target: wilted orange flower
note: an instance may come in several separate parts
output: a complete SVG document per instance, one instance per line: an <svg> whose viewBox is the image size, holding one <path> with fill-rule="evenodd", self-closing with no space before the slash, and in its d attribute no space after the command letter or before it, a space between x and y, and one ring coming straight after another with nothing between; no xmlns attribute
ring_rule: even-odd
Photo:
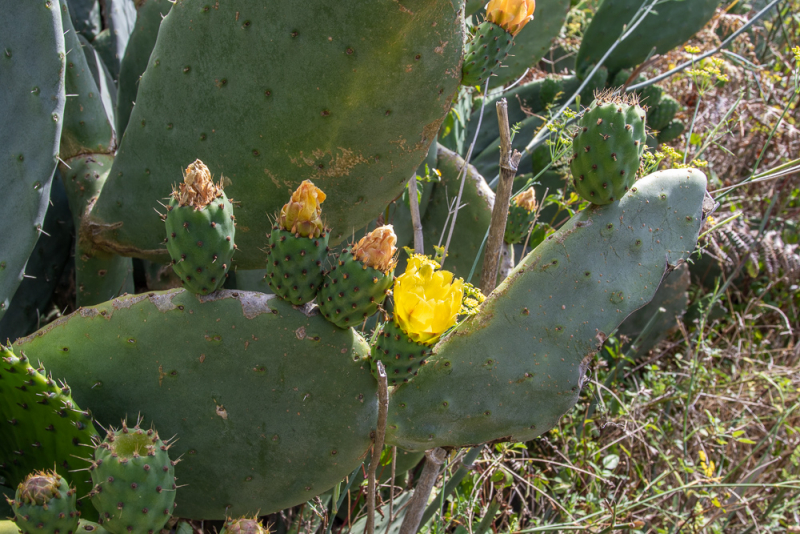
<svg viewBox="0 0 800 534"><path fill-rule="evenodd" d="M396 255L397 251L396 244L397 238L393 230L393 225L387 225L377 228L365 236L360 239L354 248L354 257L365 265L381 271L386 274L395 268L397 261Z"/></svg>
<svg viewBox="0 0 800 534"><path fill-rule="evenodd" d="M536 5L534 0L491 0L486 9L486 20L500 26L515 37L529 21L533 19L533 15Z"/></svg>
<svg viewBox="0 0 800 534"><path fill-rule="evenodd" d="M326 198L326 194L309 180L304 180L292 195L291 200L280 209L279 226L285 230L306 237L318 237L325 228L321 218L321 204Z"/></svg>

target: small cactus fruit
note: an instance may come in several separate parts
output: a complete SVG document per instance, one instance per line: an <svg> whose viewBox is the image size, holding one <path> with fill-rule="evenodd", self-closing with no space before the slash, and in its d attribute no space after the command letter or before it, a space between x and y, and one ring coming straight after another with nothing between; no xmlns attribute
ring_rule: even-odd
<svg viewBox="0 0 800 534"><path fill-rule="evenodd" d="M326 230L321 218L321 204L327 196L309 180L305 180L292 195L291 200L284 206L268 237L266 279L273 292L294 305L302 305L314 299L323 281L323 273L322 262L328 251L329 234Z"/></svg>
<svg viewBox="0 0 800 534"><path fill-rule="evenodd" d="M165 219L167 235L166 244L171 257L174 271L180 278L185 288L195 293L204 295L213 292L222 285L230 268L235 247L235 224L232 201L227 198L223 190L221 180L218 185L213 182L209 169L198 159L186 168L183 182L173 191Z"/></svg>
<svg viewBox="0 0 800 534"><path fill-rule="evenodd" d="M580 129L573 139L573 155L571 161L571 168L577 192L585 199L597 205L603 205L619 200L634 183L646 141L645 123L646 115L645 110L639 106L635 96L616 96L609 92L597 94L595 100L577 124Z"/></svg>
<svg viewBox="0 0 800 534"><path fill-rule="evenodd" d="M79 521L79 513L76 508L76 492L74 488L70 488L66 480L53 471L40 471L30 474L18 487L14 499L8 501L15 515L14 521L22 534L72 534L77 532Z"/></svg>
<svg viewBox="0 0 800 534"><path fill-rule="evenodd" d="M89 468L94 487L90 494L93 504L99 513L99 523L112 534L149 534L158 533L172 515L176 490L174 471L175 462L171 461L168 454L169 445L162 442L154 429L144 430L137 425L130 429L124 420L121 429L110 428L104 441L96 443L93 462Z"/></svg>
<svg viewBox="0 0 800 534"><path fill-rule="evenodd" d="M674 98L668 95L664 95L656 107L648 109L647 123L650 128L660 132L667 128L673 120L676 114L680 109L680 103Z"/></svg>
<svg viewBox="0 0 800 534"><path fill-rule="evenodd" d="M385 324L378 334L376 342L372 349L370 364L373 375L378 378L377 362L381 361L384 365L389 385L393 386L409 382L417 373L420 367L426 364L432 351L430 346L416 342L408 337L392 318Z"/></svg>
<svg viewBox="0 0 800 534"><path fill-rule="evenodd" d="M257 517L252 518L244 518L234 519L230 518L226 519L220 534L269 534L269 529L264 527L258 520Z"/></svg>
<svg viewBox="0 0 800 534"><path fill-rule="evenodd" d="M486 20L478 26L474 36L466 46L465 57L462 70L462 85L471 86L484 84L500 65L502 60L508 56L510 50L514 43L514 37L532 19L535 8L535 0L492 0L487 4L486 15Z"/></svg>
<svg viewBox="0 0 800 534"><path fill-rule="evenodd" d="M511 244L522 243L527 236L536 216L537 205L534 188L530 187L513 198L510 205L504 238L505 242Z"/></svg>
<svg viewBox="0 0 800 534"><path fill-rule="evenodd" d="M396 236L391 225L387 225L375 229L349 248L343 250L330 271L326 273L324 283L319 293L318 304L323 316L341 328L356 326L375 313L383 303L394 281L394 271L397 260Z"/></svg>

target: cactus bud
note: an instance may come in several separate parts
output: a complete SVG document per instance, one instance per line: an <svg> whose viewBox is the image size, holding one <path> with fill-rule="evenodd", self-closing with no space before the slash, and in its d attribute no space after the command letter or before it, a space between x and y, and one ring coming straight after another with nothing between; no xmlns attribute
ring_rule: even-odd
<svg viewBox="0 0 800 534"><path fill-rule="evenodd" d="M173 188L172 196L178 201L179 206L192 206L196 209L201 209L209 204L222 194L222 189L221 184L214 184L208 167L201 160L197 159L188 166L184 172L184 181L180 184L178 188Z"/></svg>
<svg viewBox="0 0 800 534"><path fill-rule="evenodd" d="M536 5L534 0L491 0L487 6L486 11L486 20L500 26L515 37L529 21L533 19L533 15Z"/></svg>
<svg viewBox="0 0 800 534"><path fill-rule="evenodd" d="M309 180L305 180L292 195L291 200L280 209L279 226L285 230L303 237L319 237L320 233L325 229L321 217L321 205L326 198L326 194Z"/></svg>
<svg viewBox="0 0 800 534"><path fill-rule="evenodd" d="M397 238L392 225L386 225L377 228L365 236L361 238L355 246L353 253L354 257L365 265L386 273L393 270L396 265L397 261L396 255L397 251L396 244Z"/></svg>
<svg viewBox="0 0 800 534"><path fill-rule="evenodd" d="M536 198L534 189L531 187L516 196L513 200L516 206L524 209L530 213L534 212L537 208Z"/></svg>

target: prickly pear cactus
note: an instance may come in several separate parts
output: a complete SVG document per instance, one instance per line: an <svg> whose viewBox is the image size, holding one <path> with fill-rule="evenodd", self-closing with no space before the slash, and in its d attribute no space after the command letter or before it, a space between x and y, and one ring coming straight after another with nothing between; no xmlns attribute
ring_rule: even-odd
<svg viewBox="0 0 800 534"><path fill-rule="evenodd" d="M174 473L174 462L170 460L168 452L169 444L164 443L154 429L144 430L138 424L130 429L124 420L120 429L110 428L104 441L97 440L90 471L94 487L90 494L92 503L100 515L99 524L113 534L126 534L132 532L159 532L171 516L176 495L176 487Z"/></svg>
<svg viewBox="0 0 800 534"><path fill-rule="evenodd" d="M460 15L463 1L435 0L414 3L413 10L392 0L353 0L331 11L329 0L281 3L279 17L260 0L216 4L200 0L176 2L162 22L149 62L139 84L135 106L122 139L112 173L92 216L99 242L123 254L167 261L167 253L160 244L162 233L158 219L141 217L152 212L174 179L175 164L200 158L212 169L233 180L226 193L242 202L236 209L240 232L236 264L243 269L263 269L263 238L271 229L266 215L278 212L287 195L306 178L322 184L332 201L326 217L334 245L371 220L400 193L435 138L460 81L463 36Z"/></svg>
<svg viewBox="0 0 800 534"><path fill-rule="evenodd" d="M616 326L653 297L668 264L675 264L692 251L703 220L702 206L706 185L705 175L694 169L663 171L641 179L618 203L592 207L577 215L528 255L482 305L477 315L466 320L435 347L433 355L412 382L397 387L391 396L386 443L415 451L498 440L527 441L549 430L577 400L588 362Z"/></svg>
<svg viewBox="0 0 800 534"><path fill-rule="evenodd" d="M235 247L235 219L233 213L233 203L224 193L221 179L219 185L213 182L209 169L201 161L197 160L186 168L183 181L178 188L173 190L165 218L167 248L172 259L172 267L186 288L194 293L205 295L221 287L231 265Z"/></svg>
<svg viewBox="0 0 800 534"><path fill-rule="evenodd" d="M55 321L32 336L17 341L17 347L47 365L54 374L70 381L76 401L92 406L98 421L105 425L118 423L120 414L140 413L145 421L155 421L162 436L179 435L169 454L181 459L174 471L182 486L176 496L178 515L199 519L223 519L227 516L272 512L304 502L334 486L362 463L377 423L377 385L368 368L369 345L352 329L338 329L314 311L297 309L273 295L224 290L203 297L180 289L119 298ZM2 417L2 436L9 429ZM92 449L79 447L86 455Z"/></svg>
<svg viewBox="0 0 800 534"><path fill-rule="evenodd" d="M685 124L679 120L673 120L662 130L658 133L657 138L658 143L667 143L679 137L685 130Z"/></svg>
<svg viewBox="0 0 800 534"><path fill-rule="evenodd" d="M227 518L220 533L221 534L269 534L269 529L265 528L259 521L257 517L250 518L245 517L237 519Z"/></svg>
<svg viewBox="0 0 800 534"><path fill-rule="evenodd" d="M96 434L92 417L88 412L81 411L72 399L70 387L63 382L57 384L43 368L34 369L24 351L19 351L17 356L10 350L0 345L0 451L0 476L13 485L21 483L28 474L35 470L56 467L57 472L76 487L80 496L85 496L91 488L85 473L76 471L90 452L89 445ZM94 516L87 504L79 508L87 516ZM62 349L62 354L69 352Z"/></svg>
<svg viewBox="0 0 800 534"><path fill-rule="evenodd" d="M19 484L14 498L11 504L14 515L14 521L22 534L72 534L78 532L79 514L76 507L76 490L70 487L66 480L54 472L41 471L33 473L27 477Z"/></svg>
<svg viewBox="0 0 800 534"><path fill-rule="evenodd" d="M607 204L620 199L634 184L646 141L645 125L646 113L634 99L605 94L599 96L578 122L579 130L573 140L573 155L570 163L576 190L583 198L597 205Z"/></svg>
<svg viewBox="0 0 800 534"><path fill-rule="evenodd" d="M325 274L325 280L319 292L318 305L323 316L341 328L357 326L374 314L383 303L394 281L394 271L397 261L396 237L391 226L384 226L374 230L350 248L344 249L336 260L332 269Z"/></svg>
<svg viewBox="0 0 800 534"><path fill-rule="evenodd" d="M501 65L501 61L507 57L514 43L513 36L500 26L486 20L478 26L475 34L466 47L464 62L462 69L463 76L461 81L462 85L471 86L478 85L482 87L485 83Z"/></svg>
<svg viewBox="0 0 800 534"><path fill-rule="evenodd" d="M537 205L536 200L535 191L532 187L515 196L512 200L509 210L504 237L505 242L511 244L517 244L523 242L528 235L535 218Z"/></svg>
<svg viewBox="0 0 800 534"><path fill-rule="evenodd" d="M666 128L672 121L677 113L680 109L680 103L674 98L669 95L664 95L657 105L653 109L648 109L647 118L647 123L650 128L660 132Z"/></svg>

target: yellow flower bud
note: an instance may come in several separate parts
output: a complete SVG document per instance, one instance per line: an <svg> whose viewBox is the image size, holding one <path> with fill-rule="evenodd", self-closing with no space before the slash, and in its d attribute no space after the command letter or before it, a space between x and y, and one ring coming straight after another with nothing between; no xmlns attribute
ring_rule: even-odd
<svg viewBox="0 0 800 534"><path fill-rule="evenodd" d="M394 319L400 328L414 341L424 344L432 344L447 330L456 324L463 297L463 279L454 279L451 272L439 270L439 264L421 255L414 255L409 259L406 272L396 279L394 289Z"/></svg>
<svg viewBox="0 0 800 534"><path fill-rule="evenodd" d="M533 19L533 15L536 5L535 0L491 0L487 6L486 11L486 20L500 26L515 37L529 21Z"/></svg>
<svg viewBox="0 0 800 534"><path fill-rule="evenodd" d="M354 258L366 265L387 274L395 268L397 261L396 255L397 251L396 244L397 238L393 230L393 225L386 225L377 228L365 236L361 238L354 248Z"/></svg>
<svg viewBox="0 0 800 534"><path fill-rule="evenodd" d="M206 206L222 194L222 188L221 184L214 184L209 169L201 160L197 159L187 167L184 173L184 181L176 188L173 186L172 196L178 201L179 206L192 206L198 210Z"/></svg>
<svg viewBox="0 0 800 534"><path fill-rule="evenodd" d="M305 237L318 237L325 228L321 218L321 205L326 198L326 194L309 180L305 180L292 195L291 200L280 209L279 226L286 231Z"/></svg>
<svg viewBox="0 0 800 534"><path fill-rule="evenodd" d="M536 198L534 189L531 187L516 196L513 200L516 206L521 207L525 209L530 213L534 212L537 208Z"/></svg>

